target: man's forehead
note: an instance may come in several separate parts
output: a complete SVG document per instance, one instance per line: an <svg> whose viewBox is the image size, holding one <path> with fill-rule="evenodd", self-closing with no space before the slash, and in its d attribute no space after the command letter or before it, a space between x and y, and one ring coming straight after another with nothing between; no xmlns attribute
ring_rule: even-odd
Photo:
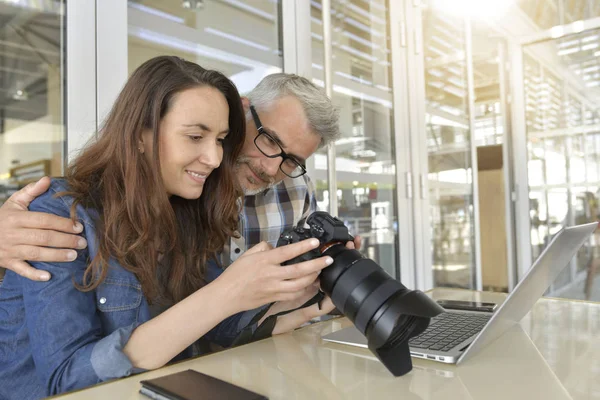
<svg viewBox="0 0 600 400"><path fill-rule="evenodd" d="M285 150L298 156L303 159L307 158L317 149L321 139L319 135L313 132L300 102L295 98L288 96L277 100L265 111L259 112L259 116L263 125L267 132L275 135L280 141Z"/></svg>

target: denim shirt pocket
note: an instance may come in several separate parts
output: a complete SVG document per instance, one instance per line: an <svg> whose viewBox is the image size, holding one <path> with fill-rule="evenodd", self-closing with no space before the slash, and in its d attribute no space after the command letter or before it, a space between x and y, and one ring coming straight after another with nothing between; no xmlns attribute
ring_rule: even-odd
<svg viewBox="0 0 600 400"><path fill-rule="evenodd" d="M139 313L143 295L141 285L136 281L124 279L106 278L96 290L96 301L105 334L109 334L117 329L121 327L130 325L138 322L139 317Z"/></svg>

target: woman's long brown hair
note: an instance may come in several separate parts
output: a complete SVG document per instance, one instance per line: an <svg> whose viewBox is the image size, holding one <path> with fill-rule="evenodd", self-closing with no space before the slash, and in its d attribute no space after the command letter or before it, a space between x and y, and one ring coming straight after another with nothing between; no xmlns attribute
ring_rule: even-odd
<svg viewBox="0 0 600 400"><path fill-rule="evenodd" d="M96 139L70 165L65 176L70 190L62 195L73 196L72 218L77 204L98 210L99 216L97 226L98 252L85 272L81 290L93 290L106 278L110 258L117 260L125 269L134 273L141 283L146 298L151 301L161 293L176 303L205 285L205 263L219 252L237 228L238 218L237 198L242 194L234 177L234 164L244 143L245 119L240 96L233 83L221 73L205 69L194 63L170 56L161 56L149 60L135 70L120 93ZM183 90L203 86L213 87L223 94L229 106L229 124L230 132L224 141L223 159L218 169L214 170L206 180L201 197L195 200L188 200L175 196L169 198L161 178L159 154L159 124L172 105L177 94ZM138 148L143 130L153 131L153 160L149 163Z"/></svg>

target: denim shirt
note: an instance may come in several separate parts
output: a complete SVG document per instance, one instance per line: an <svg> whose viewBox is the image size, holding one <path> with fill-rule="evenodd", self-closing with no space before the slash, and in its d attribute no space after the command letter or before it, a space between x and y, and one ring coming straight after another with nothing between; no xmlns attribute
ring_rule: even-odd
<svg viewBox="0 0 600 400"><path fill-rule="evenodd" d="M0 399L33 399L81 388L104 381L143 371L134 367L122 351L135 328L151 319L149 306L137 277L111 258L106 279L93 291L83 292L74 287L74 282L82 282L83 274L90 261L98 253L98 243L95 230L96 212L79 205L76 210L77 218L85 228L81 235L87 239L88 248L78 251L78 257L73 262L55 263L31 262L35 268L49 271L53 277L48 282L34 282L8 271L0 290ZM65 191L67 187L65 181L55 179L47 192L33 201L29 207L31 211L51 213L63 217L70 217L71 197L55 197L56 193ZM206 334L205 338L227 347L257 312L249 311L229 317ZM212 281L222 272L216 264L208 263L207 278ZM179 356L191 356L190 347Z"/></svg>

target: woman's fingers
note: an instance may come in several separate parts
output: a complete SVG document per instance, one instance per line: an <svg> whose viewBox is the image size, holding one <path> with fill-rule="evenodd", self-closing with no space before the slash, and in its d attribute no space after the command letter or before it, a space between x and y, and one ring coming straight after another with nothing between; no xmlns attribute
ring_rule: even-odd
<svg viewBox="0 0 600 400"><path fill-rule="evenodd" d="M299 327L303 324L313 319L331 312L335 307L330 298L327 295L322 302L320 307L316 304L294 311L282 316L278 317L274 328L272 332L273 335L279 334L291 331Z"/></svg>
<svg viewBox="0 0 600 400"><path fill-rule="evenodd" d="M248 256L250 255L259 253L270 250L273 248L268 242L263 241L256 245L251 248L245 252L244 252L243 256Z"/></svg>
<svg viewBox="0 0 600 400"><path fill-rule="evenodd" d="M329 313L335 309L336 307L329 296L325 296L323 300L322 299L320 303L319 304L317 315L314 316L321 316ZM316 312L312 309L311 307L311 312Z"/></svg>
<svg viewBox="0 0 600 400"><path fill-rule="evenodd" d="M278 274L281 279L291 280L296 279L303 276L310 275L315 273L319 273L322 269L332 264L334 260L328 256L324 256L326 257L321 257L311 260L295 264L284 266L282 266Z"/></svg>
<svg viewBox="0 0 600 400"><path fill-rule="evenodd" d="M315 238L273 249L266 243L261 243L253 247L231 265L217 280L224 283L228 289L237 293L240 299L240 304L243 309L249 309L269 303L279 301L296 301L306 294L306 288L316 292L318 283L317 279L321 270L333 262L332 257L320 257L315 259L286 266L280 266L281 263L317 248L320 242Z"/></svg>
<svg viewBox="0 0 600 400"><path fill-rule="evenodd" d="M305 240L299 242L279 247L276 248L269 252L269 258L273 263L280 264L284 262L292 259L296 257L314 249L319 246L320 243L318 239L313 238Z"/></svg>
<svg viewBox="0 0 600 400"><path fill-rule="evenodd" d="M287 280L280 282L279 287L279 292L289 293L293 293L302 291L306 289L309 289L313 291L317 291L316 290L313 285L314 281L318 278L318 273L313 273L295 279Z"/></svg>

